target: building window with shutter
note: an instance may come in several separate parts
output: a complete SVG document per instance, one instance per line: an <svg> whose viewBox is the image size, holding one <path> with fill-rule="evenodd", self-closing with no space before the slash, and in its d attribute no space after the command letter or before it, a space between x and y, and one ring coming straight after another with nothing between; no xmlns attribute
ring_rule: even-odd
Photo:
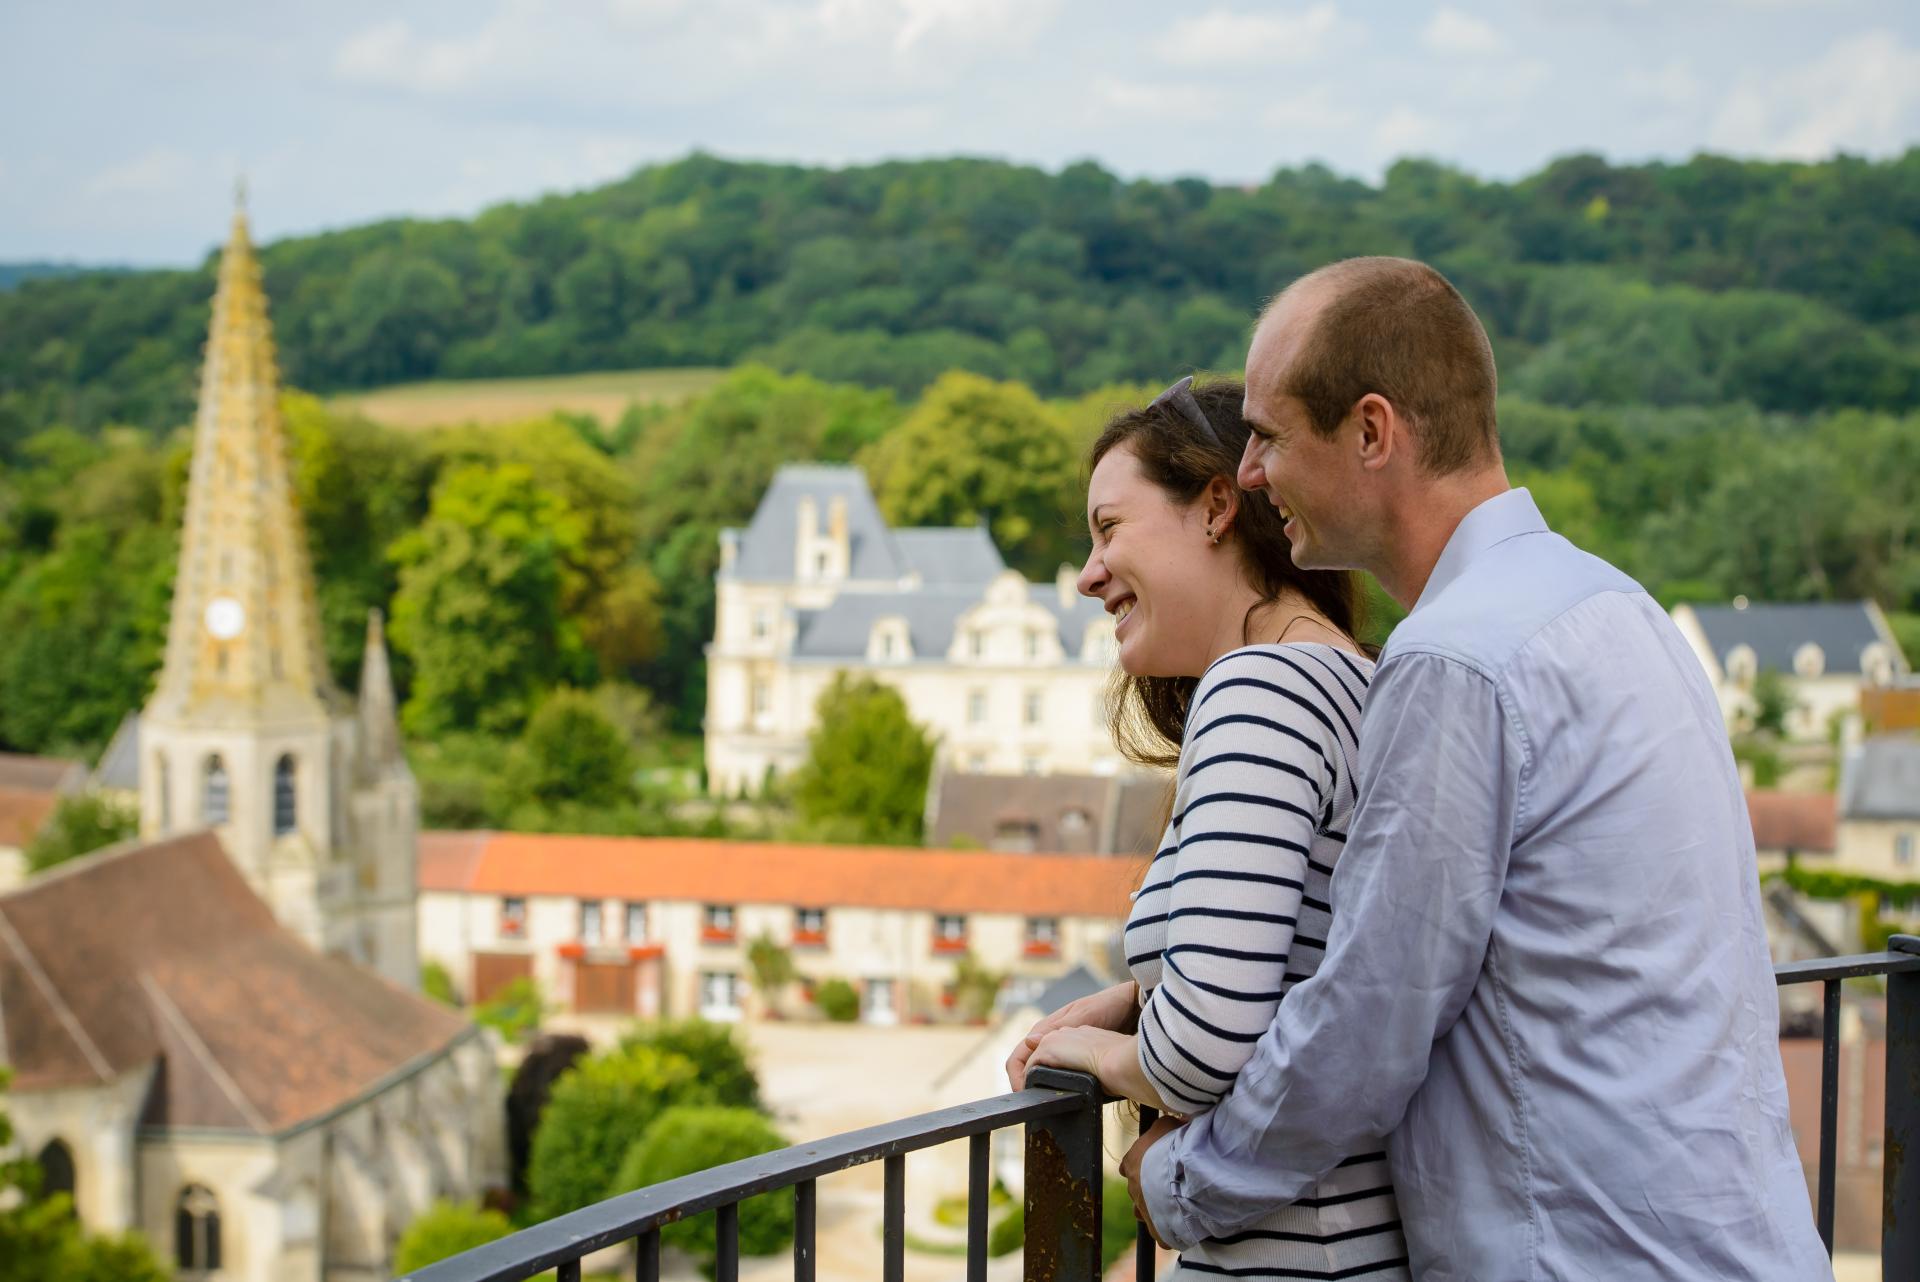
<svg viewBox="0 0 1920 1282"><path fill-rule="evenodd" d="M731 905L711 904L705 906L702 936L703 942L727 944L735 942L735 921L734 910Z"/></svg>
<svg viewBox="0 0 1920 1282"><path fill-rule="evenodd" d="M1058 919L1053 917L1029 917L1026 925L1025 954L1029 956L1048 957L1056 955L1058 951Z"/></svg>
<svg viewBox="0 0 1920 1282"><path fill-rule="evenodd" d="M525 899L520 897L504 897L501 901L501 907L499 921L499 932L502 937L514 939L524 938L526 931L527 905Z"/></svg>
<svg viewBox="0 0 1920 1282"><path fill-rule="evenodd" d="M968 947L967 919L964 915L950 914L941 914L935 916L932 946L933 953L945 955L964 953Z"/></svg>
<svg viewBox="0 0 1920 1282"><path fill-rule="evenodd" d="M297 802L294 760L290 754L283 754L276 763L274 775L273 812L273 831L276 836L282 836L292 833L297 825Z"/></svg>
<svg viewBox="0 0 1920 1282"><path fill-rule="evenodd" d="M227 771L220 757L216 754L208 758L205 769L202 812L204 822L209 825L219 825L228 822L230 815L230 787Z"/></svg>

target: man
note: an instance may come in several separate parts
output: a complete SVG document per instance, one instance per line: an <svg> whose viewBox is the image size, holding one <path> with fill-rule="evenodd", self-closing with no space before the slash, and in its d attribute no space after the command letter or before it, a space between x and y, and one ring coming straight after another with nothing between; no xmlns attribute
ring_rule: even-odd
<svg viewBox="0 0 1920 1282"><path fill-rule="evenodd" d="M1493 353L1473 311L1437 271L1407 260L1369 258L1337 263L1298 281L1267 310L1249 351L1245 416L1254 429L1237 479L1281 508L1301 567L1367 569L1410 612L1381 657L1360 728L1359 805L1332 885L1334 920L1321 970L1291 991L1229 1095L1210 1113L1147 1134L1123 1164L1150 1228L1172 1247L1231 1234L1277 1204L1314 1196L1316 1181L1345 1157L1386 1140L1414 1275L1427 1282L1569 1279L1830 1279L1793 1143L1777 1039L1777 1012L1744 800L1712 689L1667 615L1628 577L1548 531L1528 493L1509 489L1498 448Z"/></svg>

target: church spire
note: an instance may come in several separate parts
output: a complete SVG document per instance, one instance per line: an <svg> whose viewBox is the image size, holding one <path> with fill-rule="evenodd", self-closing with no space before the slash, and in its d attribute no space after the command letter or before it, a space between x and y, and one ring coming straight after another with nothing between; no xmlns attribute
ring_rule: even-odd
<svg viewBox="0 0 1920 1282"><path fill-rule="evenodd" d="M381 769L400 759L399 737L394 693L391 678L389 658L384 638L383 613L376 608L369 611L367 633L361 672L358 706L365 760L372 768Z"/></svg>
<svg viewBox="0 0 1920 1282"><path fill-rule="evenodd" d="M250 240L243 191L237 191L231 234L222 256L202 376L180 559L176 576L166 656L151 710L171 722L217 724L305 721L326 714L337 699L326 667L305 532L293 492L279 407L279 378L261 271Z"/></svg>

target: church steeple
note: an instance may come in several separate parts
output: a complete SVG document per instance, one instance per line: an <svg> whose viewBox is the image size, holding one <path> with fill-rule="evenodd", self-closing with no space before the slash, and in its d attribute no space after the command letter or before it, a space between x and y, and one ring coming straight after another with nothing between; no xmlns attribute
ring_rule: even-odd
<svg viewBox="0 0 1920 1282"><path fill-rule="evenodd" d="M327 715L338 703L325 661L305 532L292 489L278 398L280 389L272 331L244 207L237 207L221 263L202 377L180 560L176 576L166 656L151 710L170 722L221 725L302 722Z"/></svg>
<svg viewBox="0 0 1920 1282"><path fill-rule="evenodd" d="M379 770L401 759L395 700L391 677L389 658L384 638L383 613L377 608L369 611L367 633L362 665L358 702L358 710L365 762L371 767Z"/></svg>

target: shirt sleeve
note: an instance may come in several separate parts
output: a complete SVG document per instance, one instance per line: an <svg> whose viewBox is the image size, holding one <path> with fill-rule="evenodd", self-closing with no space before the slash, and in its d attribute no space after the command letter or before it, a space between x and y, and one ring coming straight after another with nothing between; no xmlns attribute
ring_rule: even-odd
<svg viewBox="0 0 1920 1282"><path fill-rule="evenodd" d="M1432 1044L1458 1019L1481 972L1508 865L1527 754L1525 742L1489 677L1447 656L1419 651L1391 657L1377 672L1361 722L1358 809L1332 880L1333 916L1325 959L1316 974L1291 989L1237 1080L1219 1104L1148 1150L1141 1182L1150 1215L1164 1240L1180 1249L1237 1232L1276 1207L1296 1200L1348 1155L1375 1145L1394 1129L1426 1075Z"/></svg>
<svg viewBox="0 0 1920 1282"><path fill-rule="evenodd" d="M1156 909L1167 913L1161 980L1146 996L1141 1012L1136 1051L1146 1077L1172 1110L1188 1115L1214 1106L1246 1063L1278 1006L1302 900L1313 834L1332 794L1339 748L1325 696L1286 660L1261 651L1232 654L1211 668L1191 712L1173 828L1179 836L1172 877L1158 889Z"/></svg>

